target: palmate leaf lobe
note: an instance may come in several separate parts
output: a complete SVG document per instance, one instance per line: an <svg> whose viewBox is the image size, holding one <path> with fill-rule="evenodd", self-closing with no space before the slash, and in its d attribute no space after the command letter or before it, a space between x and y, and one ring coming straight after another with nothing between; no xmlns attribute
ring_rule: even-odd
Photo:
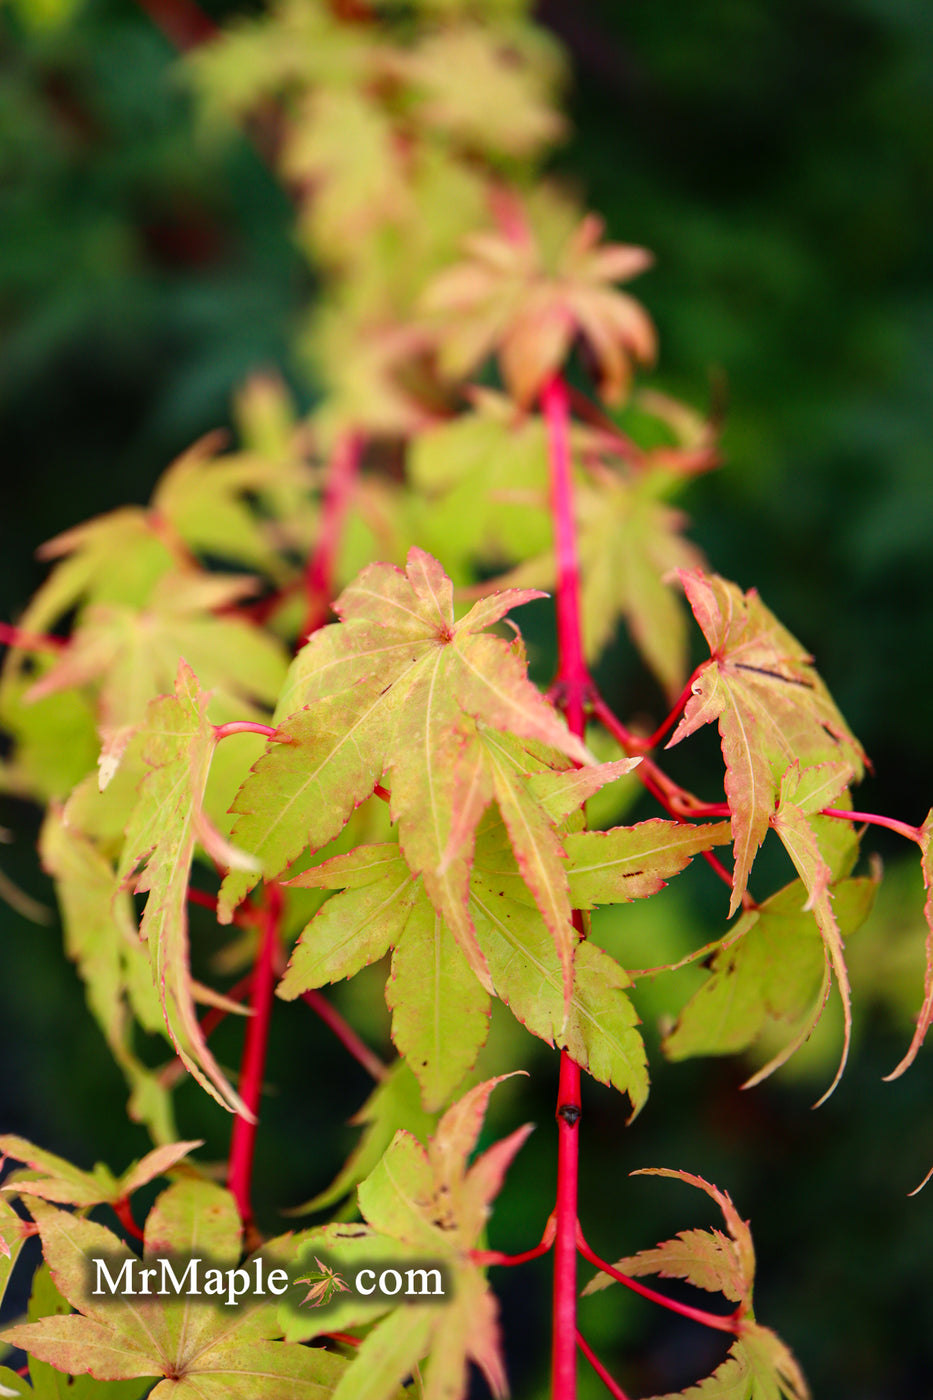
<svg viewBox="0 0 933 1400"><path fill-rule="evenodd" d="M396 844L363 847L310 868L289 882L300 887L337 889L302 932L278 991L285 999L349 975L395 949L386 999L393 1012L393 1037L421 1084L426 1107L440 1107L469 1069L485 1039L489 1000ZM563 964L553 934L533 894L504 821L494 806L479 824L469 890L469 910L495 992L534 1035L569 1050L575 1060L597 1078L628 1094L636 1110L647 1094L646 1060L636 1014L626 994L630 979L611 957L591 942L573 942L570 1002L565 998ZM576 907L623 902L653 894L699 852L729 840L729 823L697 825L655 820L606 832L562 832L559 864ZM526 751L526 789L555 823L565 821L602 784L633 766L630 760L574 770L554 770ZM517 761L519 746L501 750Z"/></svg>
<svg viewBox="0 0 933 1400"><path fill-rule="evenodd" d="M671 747L709 722L718 721L726 767L725 790L732 817L735 857L730 915L737 910L746 889L751 866L773 816L785 773L796 760L801 771L830 762L848 770L850 778L858 780L864 772L865 756L812 665L812 659L763 604L754 590L744 594L727 580L697 571L679 573L686 595L709 646L712 658L697 670L683 716L669 742Z"/></svg>
<svg viewBox="0 0 933 1400"><path fill-rule="evenodd" d="M49 1316L7 1329L1 1339L24 1349L59 1370L79 1376L86 1373L106 1381L148 1377L158 1382L150 1394L155 1400L326 1400L344 1371L345 1363L334 1355L273 1339L282 1334L267 1299L243 1300L235 1311L201 1297L93 1296L93 1259L107 1259L114 1278L125 1261L136 1259L121 1240L97 1224L37 1200L29 1203L42 1241L43 1252L58 1290L78 1312L63 1316ZM233 1196L212 1183L186 1179L160 1194L145 1223L144 1263L162 1257L201 1258L226 1268L235 1265L241 1254L241 1227Z"/></svg>
<svg viewBox="0 0 933 1400"><path fill-rule="evenodd" d="M0 1153L28 1166L37 1175L27 1178L7 1179L3 1190L21 1196L36 1196L50 1202L86 1208L103 1203L114 1204L128 1197L143 1185L165 1174L192 1150L203 1145L201 1140L172 1143L154 1149L116 1178L103 1163L97 1163L91 1172L83 1171L57 1155L37 1147L19 1135L0 1135Z"/></svg>
<svg viewBox="0 0 933 1400"><path fill-rule="evenodd" d="M430 1351L424 1371L425 1400L460 1400L466 1391L470 1362L479 1367L495 1397L507 1394L496 1301L469 1253L479 1245L491 1204L500 1191L509 1165L531 1130L529 1124L496 1143L468 1165L480 1133L490 1092L507 1075L476 1085L444 1114L425 1146L408 1132L398 1131L383 1158L358 1189L365 1226L328 1226L305 1235L307 1251L316 1248L332 1267L352 1269L355 1260L392 1259L397 1267L406 1259L435 1260L445 1278L444 1298L395 1308L389 1298L338 1297L324 1312L297 1314L292 1303L287 1310L288 1336L309 1338L386 1314L366 1337L335 1391L336 1400L386 1400Z"/></svg>
<svg viewBox="0 0 933 1400"><path fill-rule="evenodd" d="M196 841L208 839L209 826L202 807L215 743L213 729L206 716L207 697L184 660L179 664L174 696L162 696L150 703L143 741L147 772L126 831L126 838L117 873L120 881L148 895L139 935L147 941L154 979L166 1024L173 1043L186 1068L217 1101L232 1111L251 1116L209 1049L195 1013L188 944L187 890Z"/></svg>
<svg viewBox="0 0 933 1400"><path fill-rule="evenodd" d="M737 1054L751 1045L770 1022L803 1027L799 1035L795 1030L788 1045L788 1055L812 1029L825 1001L827 959L822 938L813 909L807 909L807 890L801 880L796 880L753 909L746 911L714 953L709 976L681 1011L676 1024L663 1043L664 1052L674 1061L700 1054ZM835 879L832 889L834 916L842 938L854 932L868 916L874 902L876 881L869 877ZM753 1076L757 1082L787 1057L782 1054Z"/></svg>
<svg viewBox="0 0 933 1400"><path fill-rule="evenodd" d="M388 564L371 564L334 604L342 622L317 632L295 661L284 701L296 711L279 724L279 741L259 762L237 796L234 841L256 855L266 876L275 876L307 846L316 851L334 836L384 776L391 789L391 813L398 826L400 847L412 874L421 876L431 902L448 924L474 973L488 990L489 980L466 907L475 828L492 799L499 796L509 810L511 834L522 859L537 871L543 909L558 940L563 939L565 978L569 989L571 938L565 880L545 890L546 868L554 872L555 849L511 782L496 735L502 733L550 746L574 761L587 763L588 752L528 679L522 650L484 631L534 592L508 592L481 600L460 622L454 622L452 585L433 556L412 548L405 573ZM228 877L221 892L220 917L228 919L256 878L239 873Z"/></svg>
<svg viewBox="0 0 933 1400"><path fill-rule="evenodd" d="M913 1063L933 1019L933 810L930 810L919 832L921 855L921 867L926 895L924 914L928 928L926 944L926 965L923 1002L918 1016L916 1028L909 1047L903 1058L886 1079L891 1080L899 1077Z"/></svg>
<svg viewBox="0 0 933 1400"><path fill-rule="evenodd" d="M683 1181L710 1196L721 1209L727 1230L687 1230L655 1247L618 1261L613 1267L632 1278L647 1275L682 1279L707 1292L720 1293L736 1305L735 1324L737 1336L727 1358L710 1377L680 1393L658 1397L654 1400L810 1400L806 1382L793 1355L775 1334L755 1321L752 1308L755 1256L749 1225L742 1219L728 1194L692 1173L667 1169L645 1169L632 1175L655 1175ZM609 1287L616 1281L607 1273L598 1273L583 1290L586 1295Z"/></svg>
<svg viewBox="0 0 933 1400"><path fill-rule="evenodd" d="M651 259L644 249L617 244L600 244L603 224L595 215L587 215L552 252L529 222L526 210L516 203L509 211L509 232L473 234L466 242L467 260L442 272L429 286L423 299L426 311L444 316L438 330L442 371L461 377L495 352L506 387L522 406L529 406L550 376L560 370L577 335L591 349L598 367L602 398L618 403L630 383L633 361L652 362L656 351L655 328L639 303L612 285L637 275L650 266Z"/></svg>

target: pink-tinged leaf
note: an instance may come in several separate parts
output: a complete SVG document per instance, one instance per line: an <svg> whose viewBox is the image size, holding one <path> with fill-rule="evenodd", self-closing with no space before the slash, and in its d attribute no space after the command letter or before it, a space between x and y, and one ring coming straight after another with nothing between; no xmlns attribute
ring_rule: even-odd
<svg viewBox="0 0 933 1400"><path fill-rule="evenodd" d="M799 1366L792 1353L771 1330L749 1321L745 1325L742 1335L732 1346L726 1359L710 1377L683 1391L654 1398L654 1400L810 1400L810 1392Z"/></svg>
<svg viewBox="0 0 933 1400"><path fill-rule="evenodd" d="M92 1172L85 1172L52 1153L36 1147L25 1139L12 1135L0 1136L0 1153L23 1163L43 1176L32 1180L17 1180L3 1188L19 1195L36 1196L48 1201L85 1208L104 1203L113 1204L127 1197L144 1184L165 1174L190 1152L204 1144L201 1140L172 1143L154 1149L117 1178L102 1164L98 1163Z"/></svg>
<svg viewBox="0 0 933 1400"><path fill-rule="evenodd" d="M563 821L609 783L632 772L641 763L641 758L624 758L615 761L597 765L589 765L560 772L546 772L531 774L527 786L552 821Z"/></svg>
<svg viewBox="0 0 933 1400"><path fill-rule="evenodd" d="M734 1327L738 1334L726 1360L709 1378L676 1395L667 1395L656 1400L809 1400L809 1391L795 1358L775 1334L754 1320L752 1297L755 1266L754 1250L748 1223L739 1216L729 1195L691 1173L666 1169L646 1169L632 1174L655 1175L680 1180L705 1192L721 1207L728 1232L688 1230L654 1248L619 1261L613 1268L632 1277L655 1274L668 1278L681 1278L706 1291L720 1292L737 1304ZM599 1273L583 1291L589 1294L610 1286L615 1280L607 1273Z"/></svg>
<svg viewBox="0 0 933 1400"><path fill-rule="evenodd" d="M487 872L475 873L470 893L477 933L486 956L497 995L531 1033L564 1050L590 1075L628 1095L636 1113L647 1098L648 1080L644 1043L637 1030L638 1018L625 989L631 984L626 974L610 956L588 941L578 942L574 959L574 982L569 1008L565 1007L562 970L553 944L536 909L505 894L503 879Z"/></svg>
<svg viewBox="0 0 933 1400"><path fill-rule="evenodd" d="M397 1384L405 1361L409 1371L417 1358L429 1352L424 1394L432 1400L460 1400L466 1394L470 1360L480 1367L496 1397L507 1392L496 1303L471 1255L485 1227L490 1203L501 1188L507 1167L531 1130L528 1125L493 1145L469 1167L468 1160L480 1135L490 1092L506 1075L476 1085L444 1114L425 1148L407 1132L397 1133L384 1157L359 1188L360 1210L380 1240L387 1237L442 1264L446 1283L444 1296L423 1312L427 1321L424 1332L398 1316L422 1313L417 1304L397 1309L364 1341L337 1395L387 1400L389 1377ZM395 1362L387 1362L373 1338L392 1339Z"/></svg>
<svg viewBox="0 0 933 1400"><path fill-rule="evenodd" d="M106 1284L96 1293L96 1260L106 1260L111 1278L120 1279L125 1265L132 1275L141 1263L117 1237L93 1222L38 1201L31 1204L53 1280L60 1293L79 1312L66 1316L46 1316L35 1322L6 1329L3 1339L75 1377L87 1373L102 1381L147 1377L160 1382L150 1394L169 1400L326 1400L345 1371L346 1363L321 1351L267 1339L278 1331L275 1318L265 1299L244 1298L235 1312L209 1297L139 1295L139 1273L132 1278L133 1294L122 1285L112 1297ZM147 1259L201 1256L206 1269L213 1260L236 1262L241 1255L240 1224L233 1198L218 1186L202 1181L183 1181L160 1195L146 1225Z"/></svg>
<svg viewBox="0 0 933 1400"><path fill-rule="evenodd" d="M709 645L712 657L697 673L684 714L668 745L674 745L708 722L718 721L726 767L725 788L732 815L735 859L730 914L740 906L755 855L765 835L779 795L781 780L795 759L803 770L830 762L846 766L857 780L864 771L864 754L813 667L811 657L762 604L754 590L744 595L736 586L720 578L681 570L679 574L689 601Z"/></svg>
<svg viewBox="0 0 933 1400"><path fill-rule="evenodd" d="M825 791L837 796L848 780L848 771L825 774L819 768L801 772L794 763L781 781L777 808L769 821L782 841L808 893L805 909L812 910L823 941L826 959L835 976L843 1006L844 1020L843 1045L839 1065L830 1087L817 1103L822 1103L835 1089L844 1070L851 1040L851 995L844 955L844 944L832 903L833 872L821 851L811 816L796 801L799 792L806 808L822 802Z"/></svg>
<svg viewBox="0 0 933 1400"><path fill-rule="evenodd" d="M448 926L423 894L410 914L393 956L391 974L385 986L386 1002L393 1014L392 1039L400 1053L408 1062L420 1083L424 1107L430 1111L442 1108L473 1065L488 1035L490 998L475 976Z"/></svg>
<svg viewBox="0 0 933 1400"><path fill-rule="evenodd" d="M525 663L505 641L488 634L469 636L458 632L452 652L456 665L452 667L456 695L464 711L493 728L546 744L582 764L592 763L592 757L581 741L572 736L562 719L527 678Z"/></svg>
<svg viewBox="0 0 933 1400"><path fill-rule="evenodd" d="M3 1300L12 1270L17 1260L25 1238L23 1231L24 1223L20 1217L12 1208L6 1199L0 1198L0 1303Z"/></svg>
<svg viewBox="0 0 933 1400"><path fill-rule="evenodd" d="M933 1019L933 810L931 810L920 829L921 864L924 886L927 896L924 907L924 914L928 928L926 944L926 966L924 986L924 996L915 1031L906 1054L893 1071L884 1078L891 1080L898 1078L914 1061Z"/></svg>
<svg viewBox="0 0 933 1400"><path fill-rule="evenodd" d="M499 621L514 608L539 599L547 598L549 594L537 589L505 589L480 599L457 624L458 633L478 633Z"/></svg>
<svg viewBox="0 0 933 1400"><path fill-rule="evenodd" d="M654 818L630 827L617 827L604 832L580 832L568 834L564 839L571 898L576 908L590 909L597 905L624 902L651 896L664 887L666 880L684 869L697 854L731 840L730 824L726 822L700 825Z"/></svg>
<svg viewBox="0 0 933 1400"><path fill-rule="evenodd" d="M565 854L561 841L550 819L529 791L526 776L515 764L510 753L496 742L496 737L485 734L484 740L491 762L494 792L522 878L530 891L552 936L563 971L565 999L569 1002L573 979L573 952L579 936L573 924L567 877L563 862Z"/></svg>
<svg viewBox="0 0 933 1400"><path fill-rule="evenodd" d="M406 573L389 564L372 564L340 595L335 608L345 620L314 638L295 661L286 688L290 702L307 700L307 708L278 723L277 742L261 759L235 799L234 844L257 856L267 877L276 875L308 845L315 851L337 834L352 812L385 774L403 855L453 933L475 976L488 992L490 983L468 910L468 888L476 828L495 791L492 761L480 737L481 726L547 745L575 761L587 762L587 751L528 679L524 657L500 639L472 630L484 619L476 612L454 626L451 583L435 559L420 549L410 551ZM219 918L228 920L255 880L247 874L228 875L220 895ZM498 599L487 620L525 595L515 595L507 605Z"/></svg>
<svg viewBox="0 0 933 1400"><path fill-rule="evenodd" d="M186 1068L216 1100L231 1111L252 1116L230 1084L207 1045L196 1014L189 967L187 893L196 840L196 815L202 806L214 748L213 729L206 716L206 700L190 667L180 662L174 696L164 696L150 703L145 731L145 756L149 769L127 828L126 839L118 870L119 880L148 895L139 935L148 941L153 973L170 1037Z"/></svg>

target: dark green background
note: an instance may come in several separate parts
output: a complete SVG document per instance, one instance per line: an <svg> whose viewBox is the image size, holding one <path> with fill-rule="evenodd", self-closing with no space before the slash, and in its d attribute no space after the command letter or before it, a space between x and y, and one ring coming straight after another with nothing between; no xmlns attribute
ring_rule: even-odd
<svg viewBox="0 0 933 1400"><path fill-rule="evenodd" d="M653 248L658 265L638 286L662 333L658 383L700 406L726 401L723 468L691 489L694 534L720 572L752 586L806 644L877 767L859 800L918 823L933 797L933 595L929 586L933 520L933 279L931 275L933 8L913 0L547 1L541 16L571 47L575 137L555 163L606 217L611 235ZM0 615L14 618L42 576L31 550L59 529L124 501L144 501L165 463L199 434L228 420L231 393L249 370L278 365L305 403L314 395L289 349L313 280L290 241L290 203L245 140L218 150L198 141L170 45L128 0L89 0L63 28L31 33L13 12L0 13L0 444L3 490ZM815 1115L807 1108L825 1083L786 1081L740 1095L740 1064L657 1065L652 1100L629 1131L608 1092L588 1096L584 1141L584 1219L593 1244L614 1256L712 1216L683 1187L626 1179L634 1165L680 1165L716 1179L752 1219L761 1260L759 1315L795 1346L819 1400L927 1400L933 1392L933 1194L904 1198L933 1160L933 1079L927 1055L895 1086L879 1083L905 1046L904 1016L881 1001L863 1015L854 1058L838 1094ZM3 910L3 1124L89 1164L96 1154L118 1169L146 1145L120 1118L123 1090L52 933ZM326 1033L294 1007L280 1008L268 1077L279 1086L260 1136L257 1191L271 1229L275 1205L325 1184L333 1152L351 1139L334 1128L365 1096L363 1077L337 1078ZM589 1332L633 1396L678 1387L716 1362L716 1338L608 1293L586 1306ZM519 1111L542 1125L514 1170L515 1187L497 1220L497 1242L523 1248L551 1206L552 1062L545 1054ZM517 1395L543 1387L545 1270L503 1281ZM18 832L2 863L27 889L48 897L29 847L37 816L6 801L0 820ZM877 938L918 921L919 882L905 875L884 907ZM221 1156L226 1125L218 1115L210 1147ZM719 894L698 881L701 912ZM873 838L869 846L897 859L898 847ZM915 964L910 996L920 1001L921 963ZM181 1111L199 1121L195 1097Z"/></svg>

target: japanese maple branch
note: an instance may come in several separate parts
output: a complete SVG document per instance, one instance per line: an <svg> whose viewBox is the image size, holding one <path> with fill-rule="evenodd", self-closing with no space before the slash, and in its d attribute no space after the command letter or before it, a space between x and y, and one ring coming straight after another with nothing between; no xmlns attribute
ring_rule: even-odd
<svg viewBox="0 0 933 1400"><path fill-rule="evenodd" d="M629 1400L625 1393L599 1360L578 1329L576 1335L577 1345L583 1354L590 1363L596 1373L616 1400Z"/></svg>
<svg viewBox="0 0 933 1400"><path fill-rule="evenodd" d="M332 1004L318 991L313 989L303 993L302 998L315 1012L334 1034L340 1042L374 1080L381 1081L388 1075L388 1068L384 1063L362 1040Z"/></svg>
<svg viewBox="0 0 933 1400"><path fill-rule="evenodd" d="M309 559L305 575L307 607L302 637L306 638L326 623L334 593L336 560L362 454L362 439L359 434L349 431L339 437L331 459L324 495L318 542Z"/></svg>
<svg viewBox="0 0 933 1400"><path fill-rule="evenodd" d="M572 733L582 738L585 731L586 706L594 690L582 642L579 575L570 444L570 418L568 390L560 374L553 376L541 390L541 407L547 426L555 555L558 667L553 693ZM552 1400L576 1400L576 1249L579 1135L578 1125L582 1110L580 1068L562 1049L556 1114L558 1127L557 1201L555 1210L554 1273L552 1320ZM574 924L582 935L582 917L575 911Z"/></svg>
<svg viewBox="0 0 933 1400"><path fill-rule="evenodd" d="M237 1115L233 1124L228 1172L228 1186L235 1199L242 1220L246 1226L252 1222L251 1185L258 1115L272 1006L275 976L274 971L283 903L281 891L275 884L265 887L258 950L252 977L251 1009L253 1014L247 1023L238 1092L251 1116Z"/></svg>
<svg viewBox="0 0 933 1400"><path fill-rule="evenodd" d="M821 815L837 818L852 822L862 822L886 828L920 845L924 844L922 829L896 819L887 817L881 815L856 811L847 811L830 807L821 809Z"/></svg>
<svg viewBox="0 0 933 1400"><path fill-rule="evenodd" d="M641 1296L669 1310L712 1329L734 1334L741 1333L743 1315L740 1308L730 1314L723 1315L712 1313L671 1299L616 1269L598 1256L590 1247L578 1226L577 1245L582 1256L599 1269Z"/></svg>

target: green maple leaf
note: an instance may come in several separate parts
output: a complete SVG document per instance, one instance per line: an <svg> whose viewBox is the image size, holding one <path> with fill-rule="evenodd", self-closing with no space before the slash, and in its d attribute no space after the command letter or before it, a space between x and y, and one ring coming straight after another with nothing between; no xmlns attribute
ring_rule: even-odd
<svg viewBox="0 0 933 1400"><path fill-rule="evenodd" d="M73 608L91 605L143 607L158 580L185 561L159 533L149 513L140 507L125 507L64 532L40 548L39 559L59 560L19 621L26 631L44 632Z"/></svg>
<svg viewBox="0 0 933 1400"><path fill-rule="evenodd" d="M441 131L473 150L517 157L530 156L562 135L566 125L549 100L555 77L554 50L546 65L540 39L532 51L524 29L514 26L505 34L488 27L461 21L430 32L413 48L389 57L389 70L409 84L415 117L433 133Z"/></svg>
<svg viewBox="0 0 933 1400"><path fill-rule="evenodd" d="M892 1080L900 1076L914 1061L933 1018L933 810L931 810L920 829L921 865L924 885L927 895L924 907L924 914L929 930L926 942L926 965L923 1003L917 1019L917 1025L909 1047L905 1055L893 1071L885 1079Z"/></svg>
<svg viewBox="0 0 933 1400"><path fill-rule="evenodd" d="M803 770L828 763L836 764L857 781L864 772L864 753L835 706L810 657L761 602L754 590L745 595L734 585L718 577L681 571L680 575L687 597L711 650L711 659L697 671L683 716L667 747L674 745L707 723L718 721L726 767L725 790L732 816L735 860L730 915L740 906L756 852L774 815L785 773L795 760Z"/></svg>
<svg viewBox="0 0 933 1400"><path fill-rule="evenodd" d="M291 884L304 888L338 888L303 931L278 991L285 998L351 975L395 949L386 998L393 1013L393 1038L418 1078L427 1107L440 1106L470 1068L486 1037L488 998L397 846L387 842L333 858L298 875ZM470 888L470 913L495 992L534 1035L565 1048L596 1077L629 1094L636 1109L644 1100L647 1084L644 1050L632 1005L625 994L630 980L608 955L589 942L572 945L572 987L567 1000L562 959L507 828L498 811L492 810L479 825ZM569 832L559 837L567 851L558 854L575 907L626 901L655 893L699 851L729 840L729 823L699 826L657 820L604 833ZM598 787L632 766L629 760L576 770L554 771L537 760L538 770L525 775L528 793L537 803L540 816L565 821ZM505 740L501 758L516 758Z"/></svg>
<svg viewBox="0 0 933 1400"><path fill-rule="evenodd" d="M755 1083L780 1066L811 1032L821 1012L828 992L827 960L824 942L813 907L807 908L807 890L802 880L796 880L755 908L744 912L734 929L722 941L713 958L710 975L679 1014L676 1026L664 1041L664 1051L674 1061L700 1054L737 1053L752 1044L770 1022L800 1025L783 1051L752 1077ZM876 880L862 877L836 879L832 886L833 916L842 938L854 932L868 916L875 898Z"/></svg>
<svg viewBox="0 0 933 1400"><path fill-rule="evenodd" d="M6 1199L0 1197L0 1303L4 1297L10 1276L24 1242L23 1222Z"/></svg>
<svg viewBox="0 0 933 1400"><path fill-rule="evenodd" d="M389 1298L338 1297L324 1313L295 1315L294 1303L288 1309L288 1335L314 1336L370 1320L376 1312L386 1313L364 1340L335 1392L338 1400L386 1400L429 1352L429 1360L423 1370L425 1400L460 1400L466 1391L470 1361L481 1369L495 1397L507 1393L495 1299L470 1254L480 1243L491 1203L500 1191L507 1168L532 1128L523 1126L467 1165L481 1131L489 1094L502 1077L477 1085L447 1111L425 1146L408 1132L398 1131L384 1157L359 1188L359 1202L365 1226L331 1226L308 1234L306 1248L327 1251L327 1263L350 1275L357 1261L435 1261L444 1275L444 1297L394 1308Z"/></svg>
<svg viewBox="0 0 933 1400"><path fill-rule="evenodd" d="M23 1382L23 1390L17 1393L35 1400L138 1400L151 1386L148 1380L133 1380L101 1382L88 1375L68 1376L35 1357L30 1357L29 1364L30 1387ZM54 1285L47 1265L42 1264L33 1277L28 1313L29 1322L36 1322L42 1319L68 1315L72 1309Z"/></svg>
<svg viewBox="0 0 933 1400"><path fill-rule="evenodd" d="M85 1208L104 1203L113 1205L124 1200L146 1183L166 1174L188 1153L204 1143L200 1140L171 1143L154 1149L117 1177L102 1163L97 1163L91 1172L83 1171L64 1159L35 1145L18 1135L0 1135L0 1153L28 1166L37 1175L8 1179L2 1189L20 1196L39 1197L46 1201Z"/></svg>
<svg viewBox="0 0 933 1400"><path fill-rule="evenodd" d="M27 693L26 699L39 699L62 689L90 684L98 685L101 726L106 735L125 735L141 722L151 698L171 688L182 656L211 689L215 706L242 718L260 718L255 702L273 704L285 673L284 653L279 643L240 618L214 615L213 610L237 601L255 590L253 580L190 571L167 574L156 583L145 607L99 603L85 609L71 642L52 667Z"/></svg>
<svg viewBox="0 0 933 1400"><path fill-rule="evenodd" d="M614 289L613 283L636 276L651 264L645 250L618 244L600 244L603 223L592 214L568 232L563 212L545 206L543 226L532 227L526 210L517 205L511 212L510 233L480 233L465 240L469 260L438 274L424 295L425 310L445 316L437 331L441 349L441 369L460 378L495 352L508 391L523 405L531 403L549 377L561 368L577 335L587 343L599 367L602 397L611 403L620 400L630 381L632 361L651 362L655 353L655 331L646 313L635 299ZM548 223L559 232L556 240Z"/></svg>
<svg viewBox="0 0 933 1400"><path fill-rule="evenodd" d="M741 1338L734 1343L727 1358L710 1377L684 1391L659 1397L653 1400L809 1400L810 1393L798 1364L790 1351L771 1330L754 1323L748 1323Z"/></svg>
<svg viewBox="0 0 933 1400"><path fill-rule="evenodd" d="M281 496L292 506L307 494L311 476L287 446L272 441L265 455L260 452L243 452L216 456L221 434L209 434L180 456L161 476L152 497L151 508L158 518L166 520L190 549L261 570L279 583L289 572L276 541L281 528L276 510L271 521L262 519L248 502L251 495L265 504L278 504Z"/></svg>
<svg viewBox="0 0 933 1400"><path fill-rule="evenodd" d="M127 828L125 844L117 872L118 880L148 894L139 934L147 941L155 983L172 1043L187 1069L216 1100L234 1112L248 1113L209 1050L195 1013L188 947L187 892L196 839L228 861L241 857L213 831L203 812L203 800L215 744L214 733L206 713L207 700L190 668L183 661L179 666L174 695L151 701L143 737L145 759L149 768Z"/></svg>
<svg viewBox="0 0 933 1400"><path fill-rule="evenodd" d="M314 252L330 264L359 260L359 242L409 214L410 197L404 162L391 124L378 104L360 91L329 86L308 93L296 120L288 129L280 158L282 172L289 180L314 189L314 196L302 207L301 222L310 235Z"/></svg>
<svg viewBox="0 0 933 1400"><path fill-rule="evenodd" d="M487 390L473 390L473 411L421 431L412 442L407 467L418 494L415 501L423 504L418 537L443 549L446 565L458 582L468 580L476 562L497 564L546 554L552 533L547 501L548 476L546 431L542 419L534 415L517 416L512 402ZM548 586L554 573L549 576L537 586Z"/></svg>
<svg viewBox="0 0 933 1400"><path fill-rule="evenodd" d="M682 1279L707 1292L720 1293L736 1304L737 1338L727 1358L711 1377L679 1394L655 1398L659 1400L808 1400L809 1391L796 1360L779 1338L754 1320L752 1305L755 1257L749 1225L740 1216L728 1194L692 1173L667 1169L646 1169L633 1175L647 1174L680 1180L703 1191L720 1206L727 1230L687 1230L655 1247L617 1261L613 1268L633 1278L648 1275ZM617 1281L605 1273L598 1273L583 1290L587 1295L613 1285Z"/></svg>
<svg viewBox="0 0 933 1400"><path fill-rule="evenodd" d="M567 979L573 936L563 874L554 869L555 845L526 812L497 736L501 732L548 745L577 761L586 763L589 754L527 678L523 650L483 631L534 593L506 593L481 600L460 622L454 623L451 582L432 556L413 548L405 574L390 564L371 564L334 604L342 622L317 632L295 661L279 706L284 712L306 706L279 725L280 742L257 765L235 800L234 841L256 855L266 875L276 875L307 846L315 851L335 836L384 775L391 786L391 813L398 824L400 847L412 873L421 876L432 903L451 928L470 966L488 989L488 979L466 907L476 824L494 797L500 802L521 864L537 871L543 911L561 948ZM219 914L227 919L256 879L240 874L224 881ZM544 891L545 870L553 872L557 887Z"/></svg>
<svg viewBox="0 0 933 1400"><path fill-rule="evenodd" d="M156 1074L142 1063L132 1049L134 1019L150 1032L166 1032L146 946L140 940L131 898L120 886L114 867L94 842L70 818L83 794L81 788L63 811L51 807L41 830L39 848L44 869L54 877L62 917L66 953L75 962L85 985L88 1004L132 1090L128 1110L132 1119L145 1122L158 1143L169 1143L176 1138L169 1093L160 1083ZM113 783L103 799L92 776L93 792L102 806L110 806L105 798L115 796L121 783ZM126 818L120 811L119 838Z"/></svg>
<svg viewBox="0 0 933 1400"><path fill-rule="evenodd" d="M119 1239L101 1226L36 1200L30 1204L55 1285L77 1313L47 1317L7 1329L1 1337L61 1371L79 1376L85 1373L105 1381L148 1377L159 1381L151 1393L153 1400L298 1400L323 1400L334 1388L345 1364L333 1355L273 1339L281 1334L267 1300L243 1301L235 1313L201 1299L122 1296L96 1298L91 1291L93 1259L108 1259L111 1275L135 1257ZM235 1267L241 1252L241 1227L233 1197L212 1183L187 1180L162 1192L145 1223L144 1262L165 1257L209 1259L212 1267Z"/></svg>

